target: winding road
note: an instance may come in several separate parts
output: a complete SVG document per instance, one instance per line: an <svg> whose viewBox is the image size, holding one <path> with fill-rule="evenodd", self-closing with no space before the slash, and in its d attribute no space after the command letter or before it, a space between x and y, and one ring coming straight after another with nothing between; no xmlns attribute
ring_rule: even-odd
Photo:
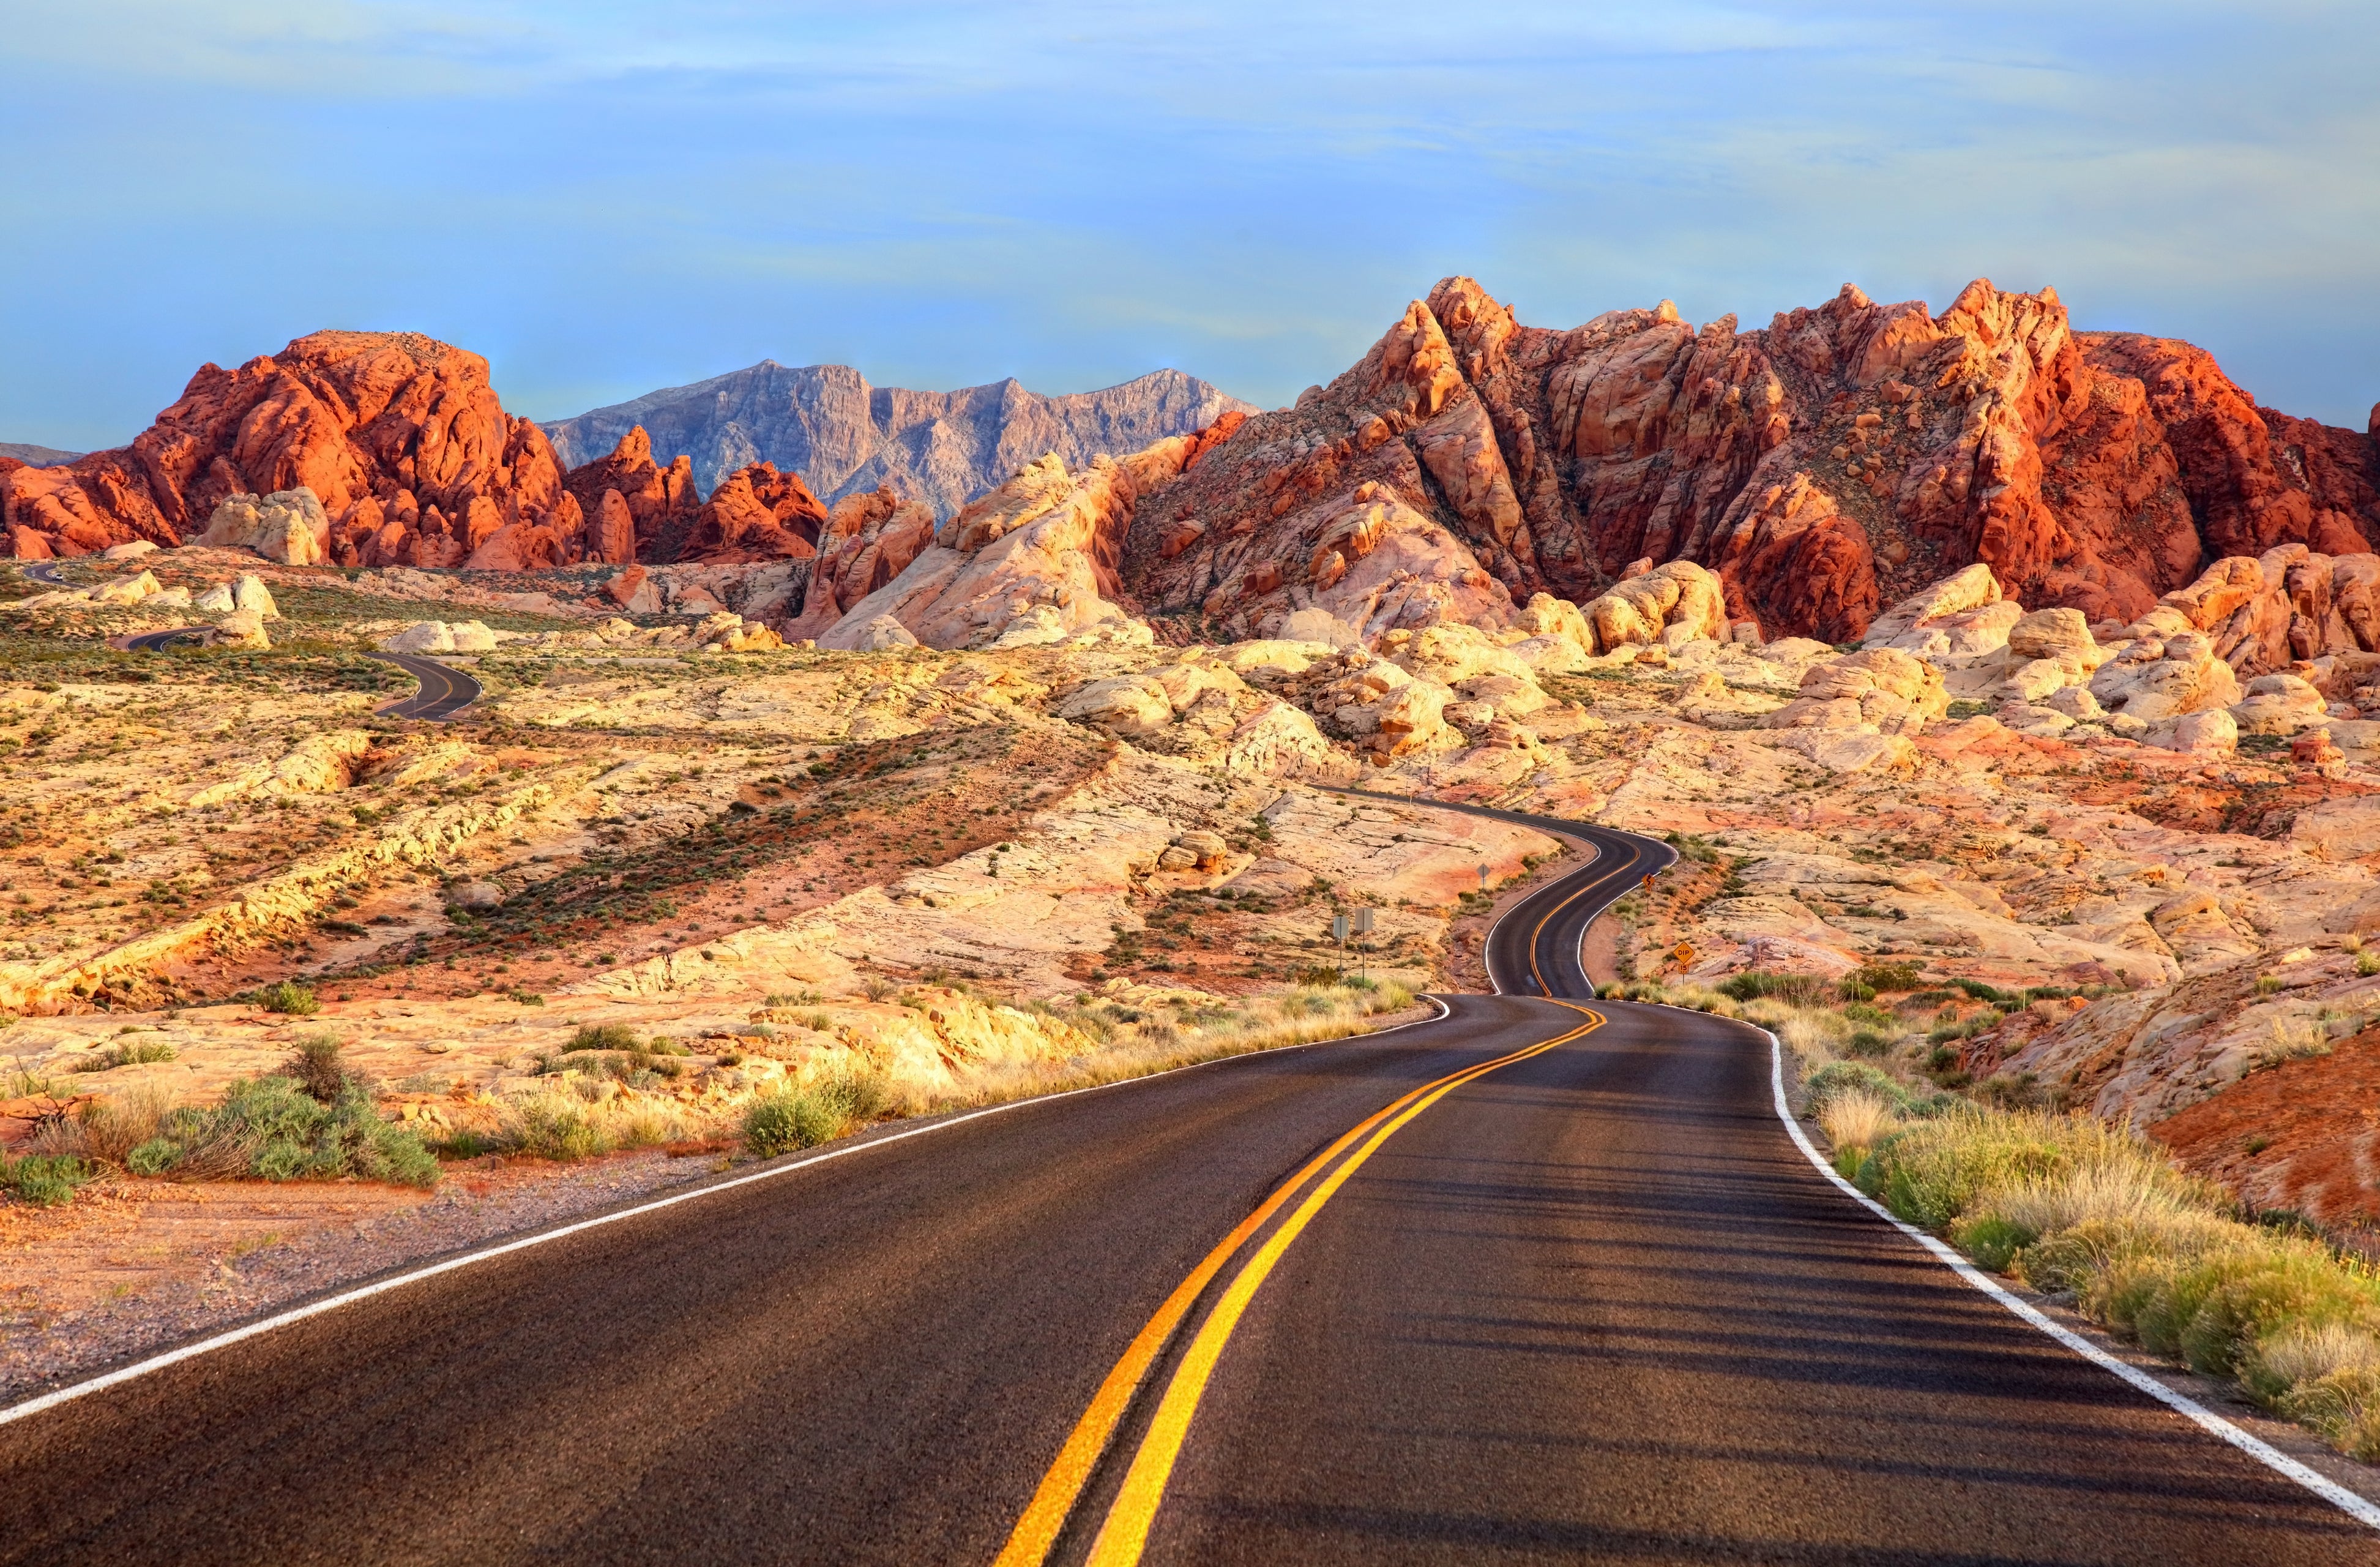
<svg viewBox="0 0 2380 1567"><path fill-rule="evenodd" d="M0 1411L0 1560L12 1561L1037 1562L2224 1563L2380 1562L2380 1535L2028 1327L1822 1179L1774 1113L1766 1037L1701 1014L1589 1000L1576 933L1670 851L1647 839L1548 822L1597 846L1597 859L1516 904L1489 937L1499 996L1451 996L1431 1022L892 1129L448 1265L58 1399Z"/></svg>
<svg viewBox="0 0 2380 1567"><path fill-rule="evenodd" d="M474 677L420 655L391 652L376 652L366 655L377 661L393 664L413 675L420 685L415 695L378 710L382 716L442 722L454 719L483 695L483 686Z"/></svg>

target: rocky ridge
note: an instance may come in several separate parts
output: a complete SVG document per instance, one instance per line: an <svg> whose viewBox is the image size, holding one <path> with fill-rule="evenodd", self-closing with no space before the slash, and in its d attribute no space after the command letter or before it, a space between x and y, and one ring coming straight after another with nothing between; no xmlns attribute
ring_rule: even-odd
<svg viewBox="0 0 2380 1567"><path fill-rule="evenodd" d="M1638 562L1694 561L1718 576L1730 619L1755 621L1765 634L1857 639L1883 604L1978 562L2031 603L2128 623L2216 559L2295 543L2323 554L2362 554L2380 532L2380 465L2373 437L2262 410L2197 348L2167 339L2074 332L2055 292L2008 293L1978 279L1937 318L1921 302L1876 305L1850 285L1829 302L1746 332L1730 316L1696 329L1671 308L1611 311L1569 332L1525 326L1469 278L1453 277L1416 302L1357 366L1291 407L1253 417L1172 485L1148 496L1126 544L1123 576L1150 613L1201 615L1221 636L1255 635L1277 618L1318 604L1368 634L1413 620L1415 592L1448 600L1455 615L1482 625L1539 590L1584 603Z"/></svg>
<svg viewBox="0 0 2380 1567"><path fill-rule="evenodd" d="M826 504L887 486L945 518L1033 459L1053 452L1073 468L1099 456L1128 453L1166 436L1189 433L1246 405L1179 370L1160 370L1100 391L1051 396L1030 393L1013 379L944 394L874 386L847 365L789 367L766 359L756 366L542 426L565 463L590 463L638 427L647 431L663 452L688 456L695 489L704 496L759 462L802 476Z"/></svg>

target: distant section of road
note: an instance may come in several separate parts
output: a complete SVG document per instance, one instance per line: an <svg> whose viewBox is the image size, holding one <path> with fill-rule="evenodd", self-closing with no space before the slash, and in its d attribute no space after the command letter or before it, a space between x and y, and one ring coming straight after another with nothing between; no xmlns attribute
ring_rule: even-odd
<svg viewBox="0 0 2380 1567"><path fill-rule="evenodd" d="M52 588L64 588L69 586L58 574L57 563L48 561L20 562L20 569L28 578Z"/></svg>
<svg viewBox="0 0 2380 1567"><path fill-rule="evenodd" d="M1358 789L1331 789L1331 793L1463 812L1515 823L1586 844L1595 854L1588 867L1556 879L1505 911L1490 932L1483 954L1492 983L1500 993L1593 1000L1595 987L1585 975L1580 953L1586 929L1605 908L1675 862L1676 851L1656 840L1581 822L1482 807Z"/></svg>
<svg viewBox="0 0 2380 1567"><path fill-rule="evenodd" d="M131 636L125 642L127 650L164 650L185 638L201 638L209 628L204 626L185 626Z"/></svg>
<svg viewBox="0 0 2380 1567"><path fill-rule="evenodd" d="M407 653L378 652L368 655L380 662L391 663L412 674L421 685L417 694L378 711L383 716L440 722L452 720L483 695L483 687L476 679L428 658Z"/></svg>

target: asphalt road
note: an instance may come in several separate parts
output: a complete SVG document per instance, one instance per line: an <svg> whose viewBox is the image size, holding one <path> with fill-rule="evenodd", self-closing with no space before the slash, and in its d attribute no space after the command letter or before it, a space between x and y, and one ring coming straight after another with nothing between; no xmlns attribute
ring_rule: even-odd
<svg viewBox="0 0 2380 1567"><path fill-rule="evenodd" d="M1768 1108L1767 1044L1749 1029L1661 1008L1452 997L1448 1019L1384 1036L1245 1058L941 1126L403 1287L0 1427L0 1560L35 1561L986 1562L1021 1520L1050 1520L1048 1559L1207 1562L2289 1563L2380 1561L2373 1534L2020 1324L1816 1177ZM1541 894L1505 919L1557 992L1582 986L1562 899ZM1116 1423L1078 1471L1052 1462L1105 1410ZM1609 861L1562 879L1583 905L1622 882ZM1153 1343L1138 1376L1111 1374Z"/></svg>
<svg viewBox="0 0 2380 1567"><path fill-rule="evenodd" d="M182 638L202 637L208 628L204 626L186 626L136 635L127 638L126 647L128 650L164 650L170 648Z"/></svg>
<svg viewBox="0 0 2380 1567"><path fill-rule="evenodd" d="M419 681L419 688L414 695L379 710L382 716L434 721L451 720L481 697L484 688L475 678L429 658L407 653L375 652L366 656L398 666Z"/></svg>

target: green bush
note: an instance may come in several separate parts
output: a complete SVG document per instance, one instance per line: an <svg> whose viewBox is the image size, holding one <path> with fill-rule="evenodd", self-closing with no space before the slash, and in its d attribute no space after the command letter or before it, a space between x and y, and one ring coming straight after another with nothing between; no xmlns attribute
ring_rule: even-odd
<svg viewBox="0 0 2380 1567"><path fill-rule="evenodd" d="M584 1025L577 1028L566 1049L570 1051L635 1051L640 1042L633 1027L625 1024L614 1024Z"/></svg>
<svg viewBox="0 0 2380 1567"><path fill-rule="evenodd" d="M75 1157L30 1155L12 1160L0 1153L0 1187L22 1201L41 1207L59 1206L71 1201L78 1187L92 1179L97 1172L88 1161Z"/></svg>
<svg viewBox="0 0 2380 1567"><path fill-rule="evenodd" d="M320 1003L313 990L292 980L283 980L262 988L257 993L257 1002L267 1012L293 1015L310 1015L319 1011Z"/></svg>
<svg viewBox="0 0 2380 1567"><path fill-rule="evenodd" d="M1730 977L1717 987L1719 991L1739 1002L1769 997L1797 1006L1823 1006L1837 1000L1837 987L1819 976L1803 974L1772 973L1754 970Z"/></svg>
<svg viewBox="0 0 2380 1567"><path fill-rule="evenodd" d="M349 1075L329 1102L318 1099L294 1077L274 1075L233 1082L220 1105L210 1109L182 1106L164 1114L158 1136L131 1149L126 1163L135 1173L198 1178L249 1176L273 1181L354 1177L427 1186L437 1180L437 1162L414 1132L380 1120L367 1087Z"/></svg>
<svg viewBox="0 0 2380 1567"><path fill-rule="evenodd" d="M876 1119L887 1109L889 1098L881 1075L863 1070L853 1070L823 1077L806 1087L785 1089L757 1100L746 1113L742 1134L748 1151L764 1158L828 1142Z"/></svg>
<svg viewBox="0 0 2380 1567"><path fill-rule="evenodd" d="M172 1061L177 1056L175 1048L163 1041L138 1041L110 1045L75 1062L69 1069L77 1073L96 1073L133 1064L148 1064Z"/></svg>

